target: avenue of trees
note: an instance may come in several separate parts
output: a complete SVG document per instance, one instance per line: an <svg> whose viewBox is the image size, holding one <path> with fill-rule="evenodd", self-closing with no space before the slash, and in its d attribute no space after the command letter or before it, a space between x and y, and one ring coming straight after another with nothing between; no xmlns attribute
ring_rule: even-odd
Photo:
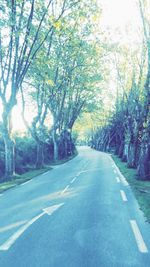
<svg viewBox="0 0 150 267"><path fill-rule="evenodd" d="M133 52L131 47L121 46L117 48L112 47L112 59L118 83L115 111L107 119L104 125L96 130L92 138L92 146L97 149L103 151L115 152L123 161L127 162L128 167L137 169L138 177L143 180L150 180L150 23L148 11L150 8L149 1L145 1L139 0L139 8L141 16L141 24L143 28L143 41Z"/></svg>
<svg viewBox="0 0 150 267"><path fill-rule="evenodd" d="M76 152L75 143L78 133L82 132L80 141L90 143L93 148L104 151L113 151L132 168L136 168L140 179L150 179L150 39L149 0L138 0L141 23L140 41L138 45L133 47L127 43L113 43L110 36L106 38L107 34L100 29L99 19L102 11L97 7L97 0L14 0L6 1L0 0L0 127L0 181L8 180L16 173L21 174L31 168L41 168L46 164L73 156ZM26 135L22 136L20 132L14 133L12 129L12 115L15 106L21 106L20 112L27 130ZM26 112L32 106L31 119L30 123ZM108 91L109 83L114 84L114 90Z"/></svg>
<svg viewBox="0 0 150 267"><path fill-rule="evenodd" d="M70 0L26 0L16 0L6 1L0 0L0 13L1 17L0 26L0 107L1 111L0 128L0 175L5 181L14 175L16 172L21 173L26 170L28 165L33 164L38 168L40 168L51 160L55 161L59 159L73 155L75 151L74 141L72 137L72 128L82 109L86 107L88 109L94 100L95 84L101 80L100 71L100 52L98 42L93 36L97 29L97 12L99 12L95 2L90 0L78 0L74 1ZM12 112L14 107L18 102L22 104L22 117L28 131L28 137L21 138L18 134L14 135L12 131ZM29 103L33 105L34 113L30 115L33 117L31 125L26 116L26 112ZM54 125L50 126L51 117Z"/></svg>

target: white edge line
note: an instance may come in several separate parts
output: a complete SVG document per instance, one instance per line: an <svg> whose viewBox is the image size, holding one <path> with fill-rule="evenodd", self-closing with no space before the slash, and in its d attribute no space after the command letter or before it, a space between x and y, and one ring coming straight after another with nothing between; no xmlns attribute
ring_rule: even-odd
<svg viewBox="0 0 150 267"><path fill-rule="evenodd" d="M130 220L131 227L134 234L135 238L138 248L141 253L148 253L148 249L144 241L141 233L137 224L135 220Z"/></svg>
<svg viewBox="0 0 150 267"><path fill-rule="evenodd" d="M41 175L45 175L49 173L49 171L46 172Z"/></svg>
<svg viewBox="0 0 150 267"><path fill-rule="evenodd" d="M51 214L53 213L65 203L60 203L62 204L55 205L48 208L43 209L43 212L40 214L36 216L23 226L17 231L4 243L0 246L0 251L4 251L9 249L22 234L26 231L29 226L30 226L41 217L46 213L49 215L53 215Z"/></svg>
<svg viewBox="0 0 150 267"><path fill-rule="evenodd" d="M123 184L125 185L123 186L128 186L129 184L126 179L121 172L114 161L113 160L111 156L110 156L113 163L115 167L115 168L117 171Z"/></svg>
<svg viewBox="0 0 150 267"><path fill-rule="evenodd" d="M125 186L129 186L129 184L126 179L120 171L121 170L117 169L118 172L121 180L124 185ZM117 168L118 168L118 167L117 166Z"/></svg>
<svg viewBox="0 0 150 267"><path fill-rule="evenodd" d="M127 197L124 191L122 190L120 190L120 193L123 201L125 202L129 201L127 199Z"/></svg>
<svg viewBox="0 0 150 267"><path fill-rule="evenodd" d="M119 177L116 177L117 184L118 183L120 183L120 181Z"/></svg>
<svg viewBox="0 0 150 267"><path fill-rule="evenodd" d="M31 180L29 180L26 182L19 185L22 186L31 182Z"/></svg>

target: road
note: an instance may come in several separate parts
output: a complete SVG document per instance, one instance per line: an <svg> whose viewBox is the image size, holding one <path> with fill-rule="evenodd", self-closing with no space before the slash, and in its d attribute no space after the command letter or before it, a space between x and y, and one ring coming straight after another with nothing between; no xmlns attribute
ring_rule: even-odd
<svg viewBox="0 0 150 267"><path fill-rule="evenodd" d="M80 147L78 156L72 160L62 165L57 166L52 170L35 178L28 182L5 192L0 197L0 266L3 267L128 267L150 267L150 226L146 221L128 184L115 165L110 155L90 149L86 147Z"/></svg>

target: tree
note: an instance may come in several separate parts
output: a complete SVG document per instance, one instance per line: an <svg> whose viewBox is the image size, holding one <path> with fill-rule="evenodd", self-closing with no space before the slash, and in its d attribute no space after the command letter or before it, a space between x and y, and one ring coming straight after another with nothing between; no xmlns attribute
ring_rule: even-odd
<svg viewBox="0 0 150 267"><path fill-rule="evenodd" d="M144 36L147 49L147 72L146 79L144 87L144 102L143 119L142 130L141 128L142 133L140 151L140 158L138 168L138 173L142 179L146 179L146 178L150 177L150 169L149 165L150 157L150 29L149 24L150 26L150 20L149 15L147 11L148 10L150 9L149 1L145 1L139 0L139 5L141 16L143 27Z"/></svg>
<svg viewBox="0 0 150 267"><path fill-rule="evenodd" d="M31 135L32 137L35 141L37 149L36 160L36 168L42 168L44 165L44 143L46 143L46 139L48 138L48 130L46 129L45 122L48 110L48 106L45 102L45 99L44 84L40 82L34 85L34 86L38 85L37 86L36 92L30 92L31 97L30 98L30 99L35 107L36 111L31 124L30 126L25 116L26 104L26 100L24 96L23 90L21 88L22 104L22 117L28 131Z"/></svg>
<svg viewBox="0 0 150 267"><path fill-rule="evenodd" d="M91 32L91 23L86 23L85 13L80 10L79 5L78 8L61 20L60 24L57 24L55 34L51 43L45 42L40 52L36 57L36 61L32 66L29 78L32 84L36 89L36 95L41 97L44 93L45 97L41 99L43 107L48 107L53 117L54 122L51 131L54 147L54 159L57 160L59 156L59 144L60 146L63 138L64 144L64 156L67 156L68 144L67 139L70 145L71 139L71 131L75 121L79 115L83 106L88 99L93 89L91 86L94 80L99 79L95 64L96 55L98 55L96 51L94 42L89 41L88 37ZM36 126L40 121L41 111L40 116L36 115ZM86 2L85 8L87 5L87 10L94 11ZM84 20L83 26L80 23L80 19ZM94 60L91 66L90 60ZM73 153L70 149L68 153ZM36 141L37 139L37 130L36 132ZM36 110L39 110L38 106ZM84 0L81 4L83 5ZM32 135L33 137L33 130Z"/></svg>
<svg viewBox="0 0 150 267"><path fill-rule="evenodd" d="M47 39L51 42L55 29L64 13L74 6L78 1L75 2L64 0L57 2L52 0L46 1L33 0L27 1L22 0L18 1L11 0L11 1L1 1L1 6L0 13L1 11L0 34L0 65L1 69L0 74L0 97L3 105L2 126L1 130L5 144L5 177L8 178L14 173L14 144L11 135L11 113L13 108L17 102L16 98L19 90L24 80L26 75L36 56Z"/></svg>
<svg viewBox="0 0 150 267"><path fill-rule="evenodd" d="M114 112L109 121L106 125L97 129L92 139L92 146L99 150L108 151L113 150L122 160L127 161L128 166L132 168L137 168L140 179L149 179L149 163L150 159L149 154L149 142L150 138L149 133L149 85L149 60L146 54L145 44L141 43L141 49L135 50L133 51L127 47L119 48L119 50L113 46L112 52L115 60L113 62L115 67L117 84L116 97L116 106ZM146 65L148 62L148 68Z"/></svg>

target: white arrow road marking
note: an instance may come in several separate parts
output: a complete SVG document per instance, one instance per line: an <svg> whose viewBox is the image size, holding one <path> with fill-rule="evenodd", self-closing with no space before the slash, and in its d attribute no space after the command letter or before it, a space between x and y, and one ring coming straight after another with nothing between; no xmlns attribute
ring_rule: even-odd
<svg viewBox="0 0 150 267"><path fill-rule="evenodd" d="M48 215L52 215L52 213L53 213L59 208L63 205L65 204L63 203L60 204L51 206L47 208L45 208L43 209L44 213L47 213Z"/></svg>
<svg viewBox="0 0 150 267"><path fill-rule="evenodd" d="M127 197L124 191L122 190L120 190L120 193L123 201L125 202L129 201L127 199Z"/></svg>
<svg viewBox="0 0 150 267"><path fill-rule="evenodd" d="M144 241L141 233L137 224L135 220L130 220L131 227L134 234L135 238L138 248L141 253L148 253L148 250L146 245Z"/></svg>
<svg viewBox="0 0 150 267"><path fill-rule="evenodd" d="M17 231L4 243L0 246L0 251L4 251L9 249L15 242L28 228L30 226L41 217L46 213L49 215L53 215L51 214L53 213L59 208L63 205L64 205L64 203L60 203L62 204L54 205L53 206L43 209L43 212L40 214L36 216L27 223Z"/></svg>
<svg viewBox="0 0 150 267"><path fill-rule="evenodd" d="M22 225L26 223L27 221L26 219L25 221L21 221L14 223L8 225L0 228L0 233L3 233L4 232L12 229Z"/></svg>

